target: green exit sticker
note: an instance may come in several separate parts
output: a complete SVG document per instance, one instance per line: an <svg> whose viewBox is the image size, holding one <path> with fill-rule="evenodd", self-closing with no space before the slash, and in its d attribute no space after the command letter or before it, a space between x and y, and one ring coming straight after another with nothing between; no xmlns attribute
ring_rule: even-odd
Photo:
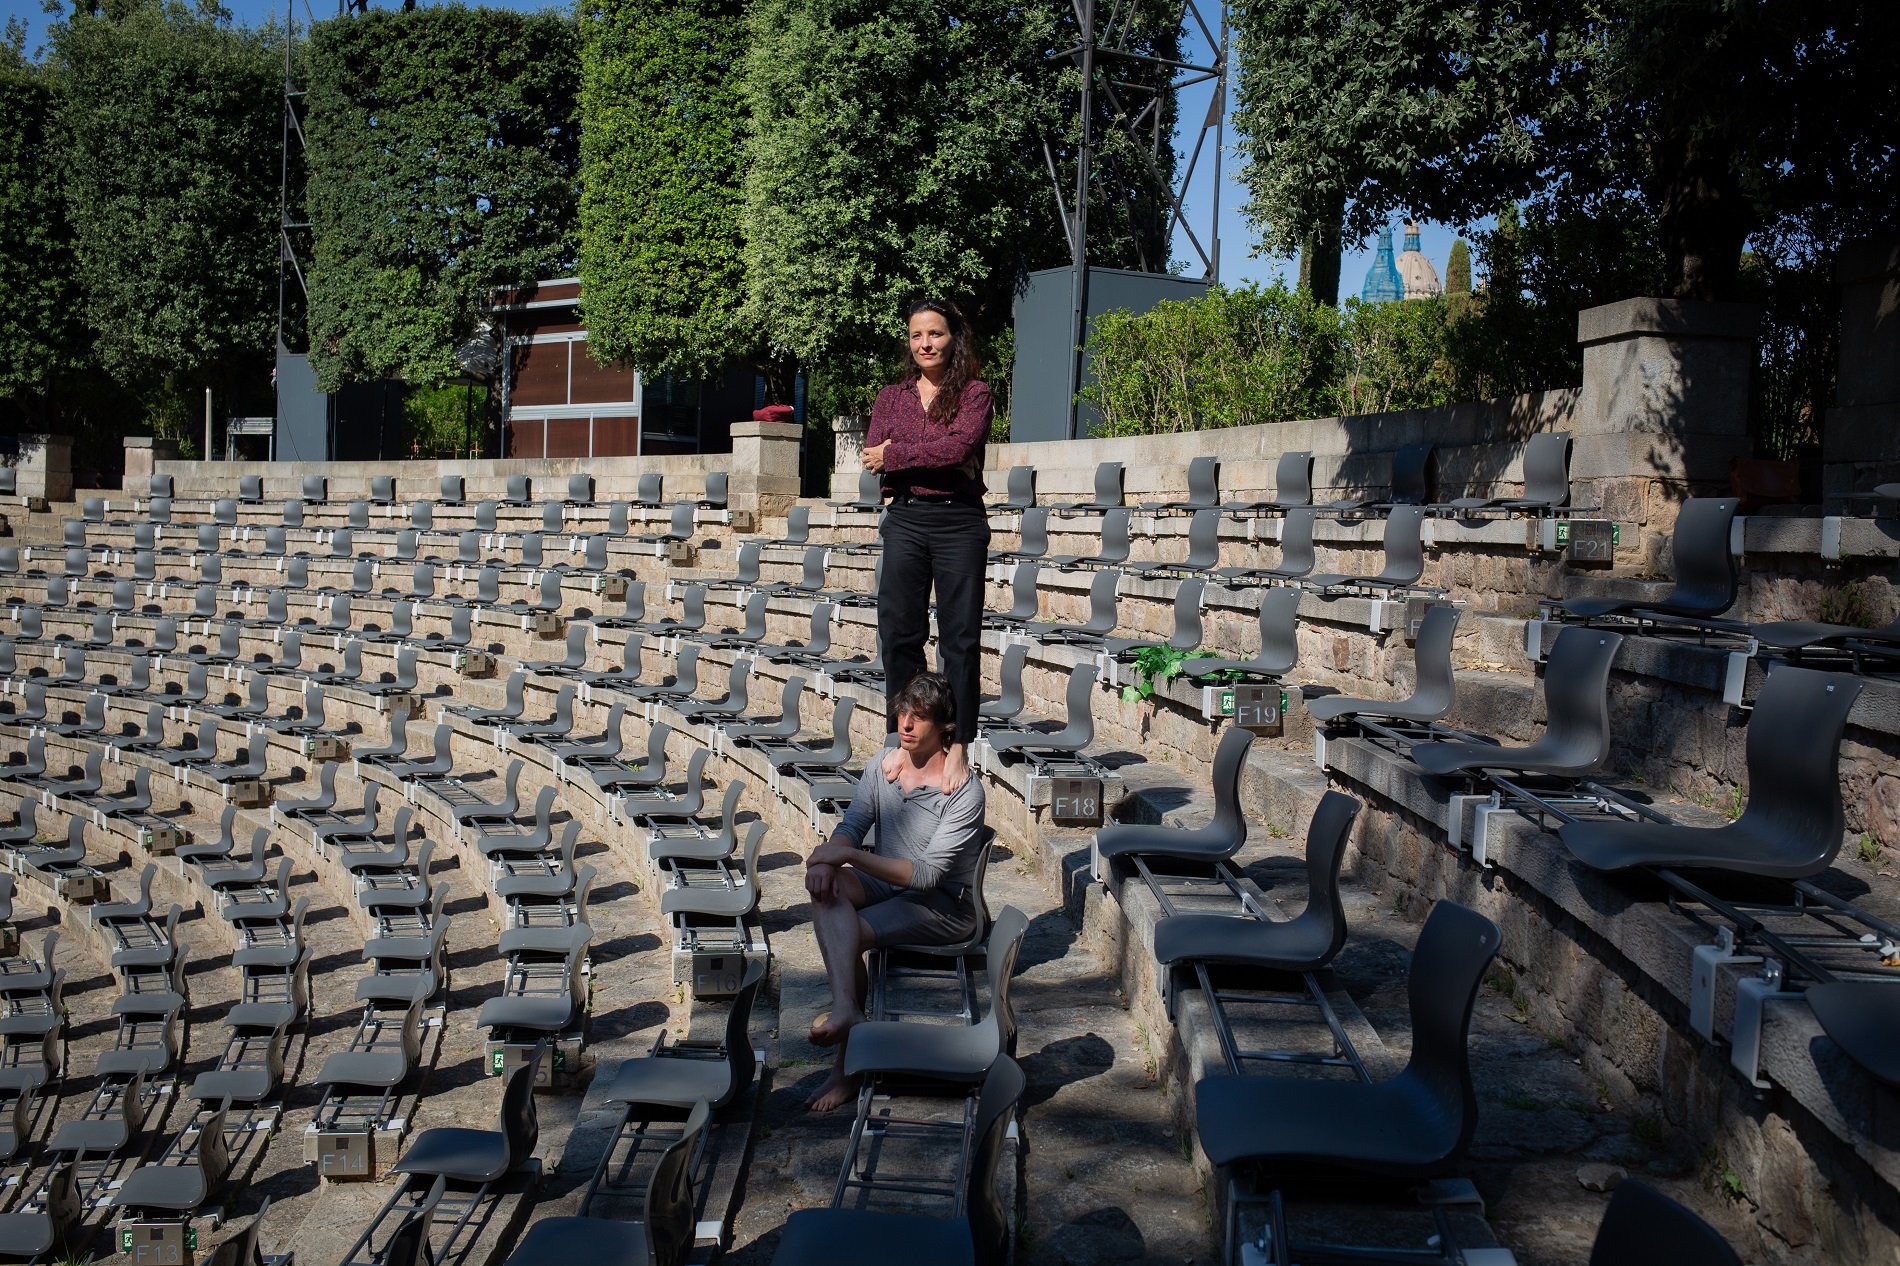
<svg viewBox="0 0 1900 1266"><path fill-rule="evenodd" d="M491 1072L495 1074L501 1074L505 1067L505 1048L498 1047L491 1052Z"/></svg>
<svg viewBox="0 0 1900 1266"><path fill-rule="evenodd" d="M1571 521L1558 521L1556 528L1556 543L1560 547L1569 545ZM1613 547L1620 547L1620 523L1611 523L1610 528L1611 542Z"/></svg>
<svg viewBox="0 0 1900 1266"><path fill-rule="evenodd" d="M1218 710L1219 715L1226 716L1232 716L1235 708L1235 691L1230 687L1221 690L1219 695Z"/></svg>

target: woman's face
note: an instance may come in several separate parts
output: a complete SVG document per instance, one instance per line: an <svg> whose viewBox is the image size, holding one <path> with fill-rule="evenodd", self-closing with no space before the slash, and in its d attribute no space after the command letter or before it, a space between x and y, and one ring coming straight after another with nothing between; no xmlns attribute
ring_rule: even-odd
<svg viewBox="0 0 1900 1266"><path fill-rule="evenodd" d="M925 309L910 317L908 327L910 353L916 365L925 372L944 367L951 349L952 338L947 321L942 314Z"/></svg>

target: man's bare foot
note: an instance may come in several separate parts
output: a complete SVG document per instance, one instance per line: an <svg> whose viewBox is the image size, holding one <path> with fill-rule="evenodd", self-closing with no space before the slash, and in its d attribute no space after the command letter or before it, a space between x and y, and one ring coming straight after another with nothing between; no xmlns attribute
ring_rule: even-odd
<svg viewBox="0 0 1900 1266"><path fill-rule="evenodd" d="M837 1046L845 1040L851 1029L863 1021L864 1016L854 1009L850 1011L839 1010L819 1016L813 1023L807 1038L814 1045L827 1048Z"/></svg>
<svg viewBox="0 0 1900 1266"><path fill-rule="evenodd" d="M829 1112L855 1100L857 1096L856 1078L847 1078L841 1071L834 1068L833 1072L808 1101L808 1110L815 1112Z"/></svg>

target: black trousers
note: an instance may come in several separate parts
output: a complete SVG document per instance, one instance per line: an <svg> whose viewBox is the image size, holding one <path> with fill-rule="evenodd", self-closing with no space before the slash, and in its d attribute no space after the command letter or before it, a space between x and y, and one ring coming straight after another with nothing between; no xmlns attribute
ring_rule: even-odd
<svg viewBox="0 0 1900 1266"><path fill-rule="evenodd" d="M880 646L884 655L889 729L897 728L892 702L914 676L926 670L925 645L929 631L930 596L935 587L939 670L948 679L956 706L955 742L970 743L976 737L981 661L980 638L990 531L985 508L975 503L900 499L888 506L880 530L883 558L878 604Z"/></svg>

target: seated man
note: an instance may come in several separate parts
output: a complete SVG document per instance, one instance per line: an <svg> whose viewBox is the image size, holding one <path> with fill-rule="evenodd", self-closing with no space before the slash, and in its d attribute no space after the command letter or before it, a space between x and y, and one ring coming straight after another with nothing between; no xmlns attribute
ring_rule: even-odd
<svg viewBox="0 0 1900 1266"><path fill-rule="evenodd" d="M974 933L977 920L976 894L971 891L983 834L985 799L982 780L971 777L953 793L943 791L946 745L955 728L954 699L946 678L934 672L914 676L894 701L898 717L899 758L893 776L886 778L883 761L870 760L851 804L831 838L808 857L806 883L812 904L814 929L830 980L833 1010L813 1024L809 1038L815 1045L839 1047L832 1075L808 1102L811 1109L826 1112L851 1100L856 1093L843 1073L844 1045L852 1027L863 1021L867 976L862 954L878 945L955 943ZM875 847L863 846L875 826Z"/></svg>

